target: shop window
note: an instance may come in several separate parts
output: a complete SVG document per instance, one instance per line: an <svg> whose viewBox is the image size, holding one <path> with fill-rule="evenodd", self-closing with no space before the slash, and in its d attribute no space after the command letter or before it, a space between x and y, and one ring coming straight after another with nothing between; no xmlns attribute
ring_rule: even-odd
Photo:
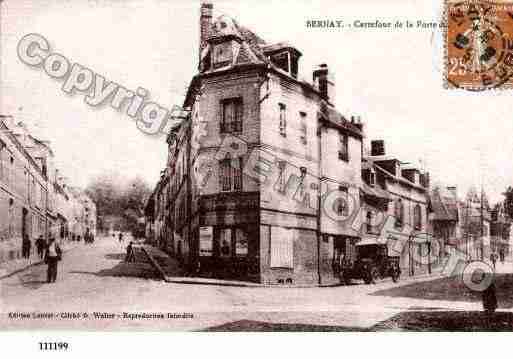
<svg viewBox="0 0 513 359"><path fill-rule="evenodd" d="M220 257L227 258L231 257L231 255L232 229L230 228L224 228L219 230L219 249Z"/></svg>
<svg viewBox="0 0 513 359"><path fill-rule="evenodd" d="M293 234L293 230L283 228L279 227L272 227L271 232L271 240L270 247L271 245L270 268L293 268L293 245L294 239Z"/></svg>
<svg viewBox="0 0 513 359"><path fill-rule="evenodd" d="M199 250L200 256L212 256L213 252L213 227L209 226L207 227L200 227L199 230Z"/></svg>
<svg viewBox="0 0 513 359"><path fill-rule="evenodd" d="M235 246L235 253L237 257L246 257L248 253L248 236L246 230L245 230L241 228L237 228L235 231L236 236L235 241L236 239Z"/></svg>

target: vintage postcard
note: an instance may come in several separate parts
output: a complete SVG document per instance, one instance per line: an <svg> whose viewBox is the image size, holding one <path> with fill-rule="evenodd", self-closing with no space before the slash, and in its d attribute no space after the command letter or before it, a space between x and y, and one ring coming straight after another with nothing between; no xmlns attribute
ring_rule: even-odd
<svg viewBox="0 0 513 359"><path fill-rule="evenodd" d="M294 332L513 331L513 140L513 1L462 0L430 1L289 1L181 0L3 0L0 5L0 327L3 332L22 331ZM67 351L71 344L64 341L40 341L39 351Z"/></svg>

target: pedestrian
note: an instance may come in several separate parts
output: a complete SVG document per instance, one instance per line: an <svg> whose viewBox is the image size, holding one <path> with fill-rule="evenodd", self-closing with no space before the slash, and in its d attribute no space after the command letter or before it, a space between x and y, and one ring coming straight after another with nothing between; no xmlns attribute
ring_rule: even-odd
<svg viewBox="0 0 513 359"><path fill-rule="evenodd" d="M57 277L58 266L58 262L62 259L62 250L56 242L54 237L50 237L46 252L45 262L48 266L47 273L47 283L55 282Z"/></svg>
<svg viewBox="0 0 513 359"><path fill-rule="evenodd" d="M492 281L490 285L482 292L482 296L483 308L486 312L488 314L493 314L497 308L497 304L496 289L494 281Z"/></svg>
<svg viewBox="0 0 513 359"><path fill-rule="evenodd" d="M496 255L493 251L490 256L490 259L492 263L493 267L494 271L496 267Z"/></svg>
<svg viewBox="0 0 513 359"><path fill-rule="evenodd" d="M28 234L25 233L23 236L22 241L22 257L28 259L30 256L31 246L31 242L29 238Z"/></svg>
<svg viewBox="0 0 513 359"><path fill-rule="evenodd" d="M42 235L38 235L40 236L36 239L36 245L39 258L42 259L44 258L45 250L46 243L45 242Z"/></svg>
<svg viewBox="0 0 513 359"><path fill-rule="evenodd" d="M122 243L123 241L123 235L121 231L119 234L119 243Z"/></svg>
<svg viewBox="0 0 513 359"><path fill-rule="evenodd" d="M131 241L127 247L127 249L126 247L127 253L125 258L125 262L129 263L131 262L135 262L135 258L133 246L133 242Z"/></svg>

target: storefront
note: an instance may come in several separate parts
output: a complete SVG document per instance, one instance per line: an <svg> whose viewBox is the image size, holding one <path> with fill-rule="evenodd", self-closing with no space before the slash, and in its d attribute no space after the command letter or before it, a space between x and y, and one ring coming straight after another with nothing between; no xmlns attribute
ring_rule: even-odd
<svg viewBox="0 0 513 359"><path fill-rule="evenodd" d="M201 201L197 226L194 224L192 233L194 246L193 250L194 256L193 260L196 264L198 275L218 278L255 281L259 281L259 260L260 256L259 243L258 212L255 207L258 203L255 195L237 199L236 195L208 197Z"/></svg>

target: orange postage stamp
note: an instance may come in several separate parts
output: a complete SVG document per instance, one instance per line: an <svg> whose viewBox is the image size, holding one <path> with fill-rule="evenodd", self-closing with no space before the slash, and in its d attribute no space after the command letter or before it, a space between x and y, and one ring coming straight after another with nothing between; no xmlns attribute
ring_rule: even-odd
<svg viewBox="0 0 513 359"><path fill-rule="evenodd" d="M474 91L480 91L490 89L513 89L513 1L497 1L475 0L458 1L446 0L445 5L446 34L445 39L445 88L459 88Z"/></svg>

